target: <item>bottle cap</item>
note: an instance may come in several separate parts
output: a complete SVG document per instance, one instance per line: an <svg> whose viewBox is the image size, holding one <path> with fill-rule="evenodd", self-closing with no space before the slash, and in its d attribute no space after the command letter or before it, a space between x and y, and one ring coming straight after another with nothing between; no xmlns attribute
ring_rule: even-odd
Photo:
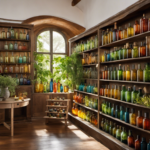
<svg viewBox="0 0 150 150"><path fill-rule="evenodd" d="M129 108L126 108L126 112L129 112Z"/></svg>
<svg viewBox="0 0 150 150"><path fill-rule="evenodd" d="M62 84L59 85L62 86Z"/></svg>
<svg viewBox="0 0 150 150"><path fill-rule="evenodd" d="M53 81L53 78L50 80Z"/></svg>
<svg viewBox="0 0 150 150"><path fill-rule="evenodd" d="M122 85L122 90L127 86L123 85Z"/></svg>
<svg viewBox="0 0 150 150"><path fill-rule="evenodd" d="M139 110L138 111L138 116L141 117L142 112Z"/></svg>
<svg viewBox="0 0 150 150"><path fill-rule="evenodd" d="M119 64L119 69L121 69L121 64Z"/></svg>
<svg viewBox="0 0 150 150"><path fill-rule="evenodd" d="M135 109L133 108L131 108L131 113L135 113Z"/></svg>

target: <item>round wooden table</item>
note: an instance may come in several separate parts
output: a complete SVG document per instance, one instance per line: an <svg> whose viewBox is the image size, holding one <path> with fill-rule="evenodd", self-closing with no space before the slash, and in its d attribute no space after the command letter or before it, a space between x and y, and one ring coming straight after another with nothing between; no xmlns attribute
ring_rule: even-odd
<svg viewBox="0 0 150 150"><path fill-rule="evenodd" d="M4 126L8 129L11 130L11 136L15 135L14 134L14 108L18 108L27 106L29 104L30 98L25 99L22 101L23 100L15 101L14 98L9 98L4 101L0 101L0 109L11 109L11 126L10 126L5 122L3 122Z"/></svg>

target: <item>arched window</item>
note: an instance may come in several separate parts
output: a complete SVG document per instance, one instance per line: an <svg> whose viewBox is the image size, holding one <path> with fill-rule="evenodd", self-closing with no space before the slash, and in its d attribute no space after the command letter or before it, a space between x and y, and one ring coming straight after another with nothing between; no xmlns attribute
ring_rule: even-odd
<svg viewBox="0 0 150 150"><path fill-rule="evenodd" d="M37 37L37 45L36 50L37 54L41 54L39 56L39 61L42 60L41 63L44 63L45 69L47 69L51 71L52 72L54 72L53 67L55 67L58 65L56 64L52 64L52 62L53 58L58 57L65 57L66 53L67 55L66 46L66 40L62 33L59 32L55 30L51 29L47 30L46 30L40 33ZM48 60L50 61L47 61Z"/></svg>

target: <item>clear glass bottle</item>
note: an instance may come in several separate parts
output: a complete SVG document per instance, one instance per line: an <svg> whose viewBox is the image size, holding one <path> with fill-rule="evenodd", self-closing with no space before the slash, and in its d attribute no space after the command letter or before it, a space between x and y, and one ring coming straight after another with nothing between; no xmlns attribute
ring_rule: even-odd
<svg viewBox="0 0 150 150"><path fill-rule="evenodd" d="M132 107L131 112L129 115L129 123L132 125L136 125L136 118L135 109L133 108Z"/></svg>
<svg viewBox="0 0 150 150"><path fill-rule="evenodd" d="M26 63L26 57L24 52L24 56L22 58L22 63Z"/></svg>
<svg viewBox="0 0 150 150"><path fill-rule="evenodd" d="M125 27L123 31L123 39L127 38L127 26L125 24Z"/></svg>
<svg viewBox="0 0 150 150"><path fill-rule="evenodd" d="M131 81L137 81L137 69L136 71L135 66L136 65L132 64L131 77Z"/></svg>
<svg viewBox="0 0 150 150"><path fill-rule="evenodd" d="M134 138L132 134L132 132L133 131L129 130L128 139L127 137L128 145L128 146L134 148Z"/></svg>
<svg viewBox="0 0 150 150"><path fill-rule="evenodd" d="M9 43L9 50L13 50L14 48L12 43Z"/></svg>
<svg viewBox="0 0 150 150"><path fill-rule="evenodd" d="M10 31L11 35L11 39L14 39L15 37L15 33L13 28L11 27Z"/></svg>
<svg viewBox="0 0 150 150"><path fill-rule="evenodd" d="M132 54L132 58L136 58L139 57L139 53L138 46L137 47L136 42L134 42L133 45Z"/></svg>
<svg viewBox="0 0 150 150"><path fill-rule="evenodd" d="M134 26L134 35L140 34L140 26L138 20L136 20Z"/></svg>
<svg viewBox="0 0 150 150"><path fill-rule="evenodd" d="M7 41L4 46L4 50L8 50L8 46Z"/></svg>
<svg viewBox="0 0 150 150"><path fill-rule="evenodd" d="M126 86L124 85L122 85L121 95L121 99L122 101L126 101L125 95L126 91Z"/></svg>
<svg viewBox="0 0 150 150"><path fill-rule="evenodd" d="M121 133L121 142L125 144L127 144L127 136L128 136L125 128L123 126L123 129Z"/></svg>
<svg viewBox="0 0 150 150"><path fill-rule="evenodd" d="M4 27L1 34L1 38L4 39L6 39L6 33L4 29Z"/></svg>
<svg viewBox="0 0 150 150"><path fill-rule="evenodd" d="M11 38L11 34L9 30L9 29L8 27L7 36L6 35L7 39L10 39Z"/></svg>
<svg viewBox="0 0 150 150"><path fill-rule="evenodd" d="M125 94L126 102L131 102L131 87L128 87L128 92L127 90Z"/></svg>
<svg viewBox="0 0 150 150"><path fill-rule="evenodd" d="M134 35L134 33L133 26L132 28L130 22L127 29L127 37L130 37Z"/></svg>
<svg viewBox="0 0 150 150"><path fill-rule="evenodd" d="M5 57L5 63L9 63L8 54L8 52L6 52Z"/></svg>
<svg viewBox="0 0 150 150"><path fill-rule="evenodd" d="M143 18L140 19L140 33L147 32L148 30L148 19L145 18L145 14L143 14Z"/></svg>
<svg viewBox="0 0 150 150"><path fill-rule="evenodd" d="M13 55L13 51L12 54L10 58L10 63L15 63L15 57Z"/></svg>
<svg viewBox="0 0 150 150"><path fill-rule="evenodd" d="M116 129L117 131L116 123L114 123L114 125L112 133L113 136L116 137ZM119 128L119 127L118 126L118 128Z"/></svg>
<svg viewBox="0 0 150 150"><path fill-rule="evenodd" d="M117 26L117 22L114 23L113 38L113 42L118 40L118 33Z"/></svg>
<svg viewBox="0 0 150 150"><path fill-rule="evenodd" d="M130 81L131 79L131 74L129 66L127 64L126 77L126 81Z"/></svg>
<svg viewBox="0 0 150 150"><path fill-rule="evenodd" d="M15 34L15 39L18 39L18 31L16 29Z"/></svg>
<svg viewBox="0 0 150 150"><path fill-rule="evenodd" d="M18 43L16 41L14 45L14 50L18 50Z"/></svg>
<svg viewBox="0 0 150 150"><path fill-rule="evenodd" d="M3 63L3 57L1 53L0 54L0 63Z"/></svg>
<svg viewBox="0 0 150 150"><path fill-rule="evenodd" d="M136 118L136 126L140 128L143 128L143 120L142 113L139 109L138 112L138 116Z"/></svg>
<svg viewBox="0 0 150 150"><path fill-rule="evenodd" d="M117 80L122 80L122 76L123 72L121 66L121 64L119 64L119 69L117 71Z"/></svg>
<svg viewBox="0 0 150 150"><path fill-rule="evenodd" d="M23 37L23 34L21 29L19 36L19 40L20 38L22 41Z"/></svg>
<svg viewBox="0 0 150 150"><path fill-rule="evenodd" d="M146 43L143 44L141 41L141 46L139 48L139 57L145 57L146 55Z"/></svg>

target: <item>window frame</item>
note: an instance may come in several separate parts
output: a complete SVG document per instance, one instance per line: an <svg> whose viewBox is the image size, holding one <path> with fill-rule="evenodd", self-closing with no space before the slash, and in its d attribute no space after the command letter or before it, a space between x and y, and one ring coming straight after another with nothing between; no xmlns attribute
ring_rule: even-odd
<svg viewBox="0 0 150 150"><path fill-rule="evenodd" d="M50 70L53 74L53 64L52 63L53 59L53 55L67 55L67 42L66 37L59 29L51 28L46 28L42 30L37 34L36 39L36 51L34 51L38 54L45 54L50 55ZM46 32L44 31L49 31L50 35L50 52L37 52L37 38L42 32ZM53 32L58 32L61 36L62 34L63 39L64 37L65 45L65 53L57 53L53 52Z"/></svg>

